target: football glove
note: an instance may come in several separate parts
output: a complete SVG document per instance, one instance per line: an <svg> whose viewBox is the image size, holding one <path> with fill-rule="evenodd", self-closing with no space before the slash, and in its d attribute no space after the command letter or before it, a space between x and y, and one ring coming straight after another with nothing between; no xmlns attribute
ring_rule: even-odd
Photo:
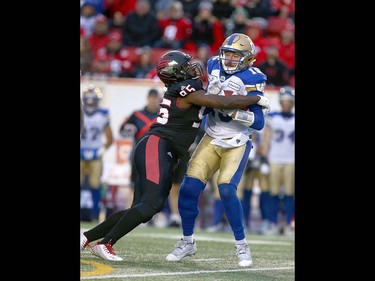
<svg viewBox="0 0 375 281"><path fill-rule="evenodd" d="M102 157L106 150L104 146L103 146L97 150L97 158L98 158Z"/></svg>
<svg viewBox="0 0 375 281"><path fill-rule="evenodd" d="M222 90L222 85L218 78L219 77L213 76L209 77L212 78L209 82L208 88L207 89L207 93L213 95L219 95Z"/></svg>
<svg viewBox="0 0 375 281"><path fill-rule="evenodd" d="M260 98L260 100L256 103L263 107L262 112L263 110L264 115L268 114L270 110L270 102L268 98L264 96L258 95Z"/></svg>

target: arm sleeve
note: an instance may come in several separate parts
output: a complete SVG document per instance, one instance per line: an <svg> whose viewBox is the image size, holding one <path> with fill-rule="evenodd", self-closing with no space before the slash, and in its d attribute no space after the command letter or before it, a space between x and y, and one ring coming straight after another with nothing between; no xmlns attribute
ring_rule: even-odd
<svg viewBox="0 0 375 281"><path fill-rule="evenodd" d="M263 113L262 108L260 105L254 104L249 107L250 111L252 111L254 114L254 123L249 127L256 130L260 130L264 128L265 122L264 114Z"/></svg>

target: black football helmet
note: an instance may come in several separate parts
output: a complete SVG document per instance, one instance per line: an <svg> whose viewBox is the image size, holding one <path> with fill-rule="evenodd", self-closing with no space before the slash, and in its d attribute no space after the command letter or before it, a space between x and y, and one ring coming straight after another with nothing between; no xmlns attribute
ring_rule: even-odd
<svg viewBox="0 0 375 281"><path fill-rule="evenodd" d="M160 58L157 64L157 75L160 79L166 86L182 81L189 79L198 78L203 75L203 71L202 67L198 62L190 63L191 56L183 52L177 50L173 50L166 53Z"/></svg>

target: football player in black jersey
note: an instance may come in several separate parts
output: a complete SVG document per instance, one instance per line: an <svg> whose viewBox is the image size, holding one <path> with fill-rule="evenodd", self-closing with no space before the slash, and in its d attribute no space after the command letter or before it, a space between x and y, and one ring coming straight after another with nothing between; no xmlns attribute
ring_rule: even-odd
<svg viewBox="0 0 375 281"><path fill-rule="evenodd" d="M205 107L211 108L232 109L243 108L256 103L269 110L269 100L263 96L243 96L237 95L229 96L209 95L203 88L203 83L200 79L203 73L202 68L199 63L191 63L191 56L180 51L174 50L166 53L159 60L157 66L157 75L167 88L160 105L161 107L157 119L151 126L149 130L137 144L134 151L134 159L138 174L134 189L134 199L130 208L113 213L101 223L91 229L81 233L81 252L92 241L100 239L94 246L90 246L91 252L105 260L118 261L124 260L115 253L112 246L120 239L140 224L148 222L152 217L163 209L169 194L172 185L173 169L179 159L185 155L197 134L202 120Z"/></svg>

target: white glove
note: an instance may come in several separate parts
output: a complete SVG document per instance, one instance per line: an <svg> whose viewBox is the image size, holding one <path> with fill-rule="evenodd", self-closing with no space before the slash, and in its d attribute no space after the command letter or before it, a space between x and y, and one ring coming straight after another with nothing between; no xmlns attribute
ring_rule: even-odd
<svg viewBox="0 0 375 281"><path fill-rule="evenodd" d="M212 78L209 82L207 90L207 93L213 95L218 95L222 90L222 85L218 77L214 76L209 77Z"/></svg>
<svg viewBox="0 0 375 281"><path fill-rule="evenodd" d="M260 170L261 174L268 175L270 171L269 165L266 163L262 163L260 167Z"/></svg>
<svg viewBox="0 0 375 281"><path fill-rule="evenodd" d="M102 157L105 151L106 150L104 146L102 146L102 147L98 149L97 153L97 157L99 158Z"/></svg>
<svg viewBox="0 0 375 281"><path fill-rule="evenodd" d="M260 100L256 103L263 107L262 112L263 110L264 115L267 115L269 113L270 109L270 103L268 98L264 96L258 95L260 98Z"/></svg>

